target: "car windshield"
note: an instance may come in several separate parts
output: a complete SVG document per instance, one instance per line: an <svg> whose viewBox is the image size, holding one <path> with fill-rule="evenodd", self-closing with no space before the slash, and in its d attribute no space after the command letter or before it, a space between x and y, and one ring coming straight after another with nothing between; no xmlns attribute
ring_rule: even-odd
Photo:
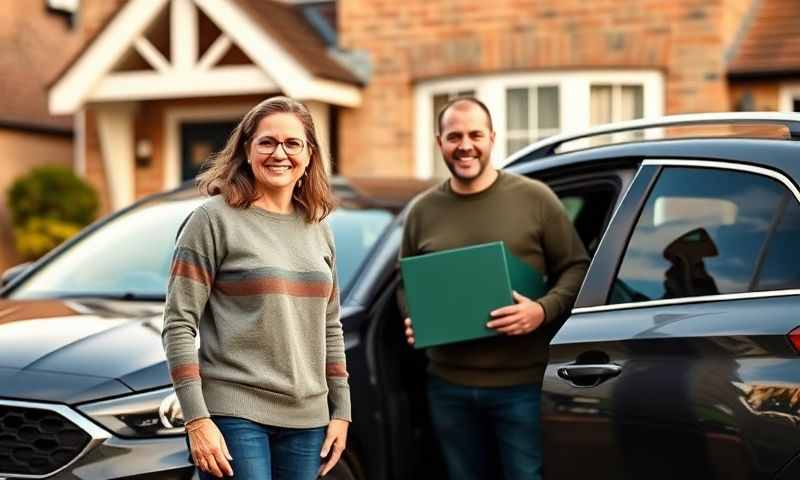
<svg viewBox="0 0 800 480"><path fill-rule="evenodd" d="M95 297L129 299L163 299L165 295L171 260L178 228L191 211L203 202L205 198L191 197L148 202L111 220L58 255L24 281L9 294L10 299ZM337 251L336 265L342 292L346 295L347 288L372 247L395 216L389 211L381 209L364 209L339 207L328 219L334 234Z"/></svg>

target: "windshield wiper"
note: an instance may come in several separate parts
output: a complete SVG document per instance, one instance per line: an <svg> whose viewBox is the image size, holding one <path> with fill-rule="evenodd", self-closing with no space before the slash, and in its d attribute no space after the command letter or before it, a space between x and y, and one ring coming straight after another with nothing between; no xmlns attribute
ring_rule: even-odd
<svg viewBox="0 0 800 480"><path fill-rule="evenodd" d="M96 299L109 300L132 301L165 301L165 295L161 294L146 294L131 292L60 292L51 296L60 299Z"/></svg>

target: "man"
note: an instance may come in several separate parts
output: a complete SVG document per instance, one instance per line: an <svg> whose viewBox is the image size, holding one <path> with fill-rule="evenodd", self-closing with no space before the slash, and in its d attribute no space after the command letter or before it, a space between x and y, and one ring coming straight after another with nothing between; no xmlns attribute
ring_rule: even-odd
<svg viewBox="0 0 800 480"><path fill-rule="evenodd" d="M430 360L428 392L433 426L441 444L449 477L454 480L495 478L496 472L488 461L491 451L496 451L506 480L539 478L542 461L539 416L539 404L542 378L547 360L548 337L541 327L562 318L571 307L588 266L588 256L557 196L544 183L494 169L490 160L495 134L488 108L476 98L466 97L450 101L439 114L437 142L451 175L449 179L414 200L407 217L400 256L414 256L437 251L502 240L512 253L547 276L552 287L543 298L531 299L514 292L515 304L493 311L487 326L498 331L500 335L478 340L433 347L427 351ZM411 320L407 317L405 332L410 345L415 341ZM480 288L481 279L475 279L475 288Z"/></svg>

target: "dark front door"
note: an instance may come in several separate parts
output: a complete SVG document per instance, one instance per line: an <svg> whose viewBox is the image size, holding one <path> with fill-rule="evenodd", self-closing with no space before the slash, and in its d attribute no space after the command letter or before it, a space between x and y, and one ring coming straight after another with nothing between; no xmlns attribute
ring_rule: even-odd
<svg viewBox="0 0 800 480"><path fill-rule="evenodd" d="M186 122L181 125L181 181L192 180L200 172L211 155L222 150L230 134L238 122L220 121L222 122Z"/></svg>

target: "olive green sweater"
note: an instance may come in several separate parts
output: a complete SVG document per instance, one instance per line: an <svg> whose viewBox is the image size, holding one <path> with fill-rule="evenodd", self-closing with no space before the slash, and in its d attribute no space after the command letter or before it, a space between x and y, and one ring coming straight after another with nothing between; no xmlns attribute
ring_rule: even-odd
<svg viewBox="0 0 800 480"><path fill-rule="evenodd" d="M400 255L404 257L502 240L513 254L546 275L551 288L545 296L535 299L544 308L546 324L563 318L571 308L588 266L589 259L584 247L558 198L544 183L500 170L497 180L487 189L476 194L462 195L453 191L448 180L417 197L411 205L406 221ZM548 329L544 326L530 334L519 336L504 335L428 348L431 372L453 383L471 386L508 386L529 383L541 383L547 360ZM475 279L475 288L481 288L481 279ZM404 303L401 289L400 300Z"/></svg>
<svg viewBox="0 0 800 480"><path fill-rule="evenodd" d="M240 417L271 426L308 428L327 425L332 417L350 421L350 403L335 265L335 251L332 233L327 222L308 224L300 212L284 215L269 212L256 207L239 209L228 206L221 196L215 196L194 211L178 238L169 281L162 336L172 378L186 422L213 414ZM199 334L199 350L195 344Z"/></svg>

